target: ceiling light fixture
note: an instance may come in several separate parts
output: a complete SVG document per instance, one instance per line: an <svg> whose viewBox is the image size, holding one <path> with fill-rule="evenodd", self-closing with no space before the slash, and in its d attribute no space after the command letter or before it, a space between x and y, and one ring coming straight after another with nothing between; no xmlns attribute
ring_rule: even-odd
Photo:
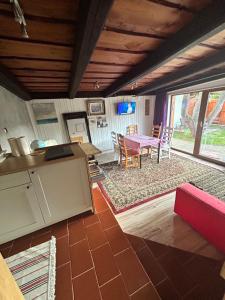
<svg viewBox="0 0 225 300"><path fill-rule="evenodd" d="M98 81L97 80L94 84L94 89L99 89L100 87L100 85Z"/></svg>
<svg viewBox="0 0 225 300"><path fill-rule="evenodd" d="M15 18L15 21L19 23L21 28L21 33L23 38L29 38L26 28L26 23L23 12L18 1L19 0L10 0L10 3L12 6Z"/></svg>
<svg viewBox="0 0 225 300"><path fill-rule="evenodd" d="M135 82L131 84L131 90L132 90L136 89L138 85L137 86L137 82Z"/></svg>

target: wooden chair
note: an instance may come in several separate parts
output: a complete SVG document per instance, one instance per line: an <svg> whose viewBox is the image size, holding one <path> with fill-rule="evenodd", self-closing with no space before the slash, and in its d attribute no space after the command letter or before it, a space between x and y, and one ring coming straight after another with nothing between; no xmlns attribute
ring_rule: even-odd
<svg viewBox="0 0 225 300"><path fill-rule="evenodd" d="M159 138L160 138L161 132L161 130L162 124L158 125L153 125L152 132L152 137ZM147 154L149 155L151 151L152 153L152 147L150 146L148 147L142 148L147 150Z"/></svg>
<svg viewBox="0 0 225 300"><path fill-rule="evenodd" d="M113 146L115 151L119 149L118 141L117 134L117 133L113 131L112 130L111 135Z"/></svg>
<svg viewBox="0 0 225 300"><path fill-rule="evenodd" d="M112 141L114 149L114 160L117 160L118 158L118 165L120 162L120 151L118 141L118 137L116 132L112 131L111 134Z"/></svg>
<svg viewBox="0 0 225 300"><path fill-rule="evenodd" d="M118 134L118 142L120 150L120 165L123 166L124 164L125 169L129 167L141 167L140 154L140 153L134 150L127 147L125 143L124 136L120 134Z"/></svg>
<svg viewBox="0 0 225 300"><path fill-rule="evenodd" d="M127 126L126 130L126 134L129 135L133 135L138 134L138 125L131 125Z"/></svg>
<svg viewBox="0 0 225 300"><path fill-rule="evenodd" d="M163 129L161 138L160 153L160 159L168 157L170 160L171 155L170 154L171 146L171 142L173 134L173 130L175 130L171 127L166 127L164 128ZM152 148L151 157L152 159L153 153L153 152L157 154L158 156L158 148L157 150L155 147L154 152Z"/></svg>
<svg viewBox="0 0 225 300"><path fill-rule="evenodd" d="M160 138L161 132L161 130L162 124L158 125L153 125L152 132L152 137L159 138Z"/></svg>

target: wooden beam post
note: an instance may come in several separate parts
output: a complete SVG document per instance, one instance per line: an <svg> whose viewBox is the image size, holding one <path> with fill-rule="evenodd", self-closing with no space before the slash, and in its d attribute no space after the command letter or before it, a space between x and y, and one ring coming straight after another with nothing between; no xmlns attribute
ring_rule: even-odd
<svg viewBox="0 0 225 300"><path fill-rule="evenodd" d="M84 72L90 60L92 53L95 48L98 39L105 23L108 14L111 7L113 3L113 0L80 0L79 14L80 18L79 23L78 34L75 45L72 64L71 73L71 80L69 94L70 98L74 98L78 90L80 82L82 78Z"/></svg>
<svg viewBox="0 0 225 300"><path fill-rule="evenodd" d="M1 65L0 66L0 85L7 89L9 91L16 95L24 100L28 100L31 99L31 98L28 92L25 88L9 70L5 66Z"/></svg>
<svg viewBox="0 0 225 300"><path fill-rule="evenodd" d="M225 69L217 69L219 70L214 70L210 72L198 75L191 78L187 80L183 80L165 87L163 87L157 90L152 91L151 94L153 94L164 91L165 92L169 92L186 88L206 83L217 80L224 79L225 79Z"/></svg>
<svg viewBox="0 0 225 300"><path fill-rule="evenodd" d="M104 93L106 97L110 96L114 94L119 90L143 76L155 70L170 60L183 53L194 46L216 34L221 31L225 28L225 0L214 0L212 4L208 6L200 12L194 16L193 20L183 28L173 35L167 40L160 45L155 51L146 56L146 58L139 63L128 73L117 80L110 86L106 89Z"/></svg>
<svg viewBox="0 0 225 300"><path fill-rule="evenodd" d="M136 92L137 95L142 95L147 94L152 91L160 89L164 89L165 90L167 86L176 85L176 81L179 85L179 81L186 79L186 83L188 81L187 79L204 72L209 71L216 68L217 66L224 65L225 63L224 59L225 55L225 49L221 49L216 52L216 53L209 56L193 63L174 72L172 72L168 75L162 77L147 85L142 88L138 89Z"/></svg>

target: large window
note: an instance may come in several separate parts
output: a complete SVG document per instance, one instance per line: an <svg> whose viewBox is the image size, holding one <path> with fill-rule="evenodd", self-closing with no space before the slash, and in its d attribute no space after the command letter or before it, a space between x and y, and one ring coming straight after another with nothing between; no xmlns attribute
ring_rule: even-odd
<svg viewBox="0 0 225 300"><path fill-rule="evenodd" d="M197 128L202 93L190 93L192 94L177 95L172 97L171 106L172 109L171 114L171 121L174 128L174 132L172 140L172 146L177 149L184 150L189 153L193 153Z"/></svg>
<svg viewBox="0 0 225 300"><path fill-rule="evenodd" d="M203 128L201 141L200 154L211 158L217 160L225 162L225 91L215 92L209 93L205 115L203 123Z"/></svg>
<svg viewBox="0 0 225 300"><path fill-rule="evenodd" d="M172 95L170 98L168 120L170 126L174 127L174 132L172 140L172 147L178 150L193 154L197 156L201 156L225 163L225 91L212 91L214 92L204 91L205 92L200 92L178 95Z"/></svg>

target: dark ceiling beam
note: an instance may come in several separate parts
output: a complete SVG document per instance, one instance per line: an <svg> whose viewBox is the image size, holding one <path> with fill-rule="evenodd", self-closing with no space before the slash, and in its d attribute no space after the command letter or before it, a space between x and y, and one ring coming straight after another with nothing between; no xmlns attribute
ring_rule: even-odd
<svg viewBox="0 0 225 300"><path fill-rule="evenodd" d="M31 99L29 100L36 99L57 99L68 98L68 93L64 92L34 92L32 93L31 94ZM104 96L102 91L78 91L76 94L76 98L103 98ZM115 96L126 96L130 95L135 96L134 91L121 91Z"/></svg>
<svg viewBox="0 0 225 300"><path fill-rule="evenodd" d="M9 91L16 95L24 100L28 100L31 98L28 92L21 82L20 84L18 80L5 66L1 65L0 66L0 85L7 89Z"/></svg>
<svg viewBox="0 0 225 300"><path fill-rule="evenodd" d="M155 70L172 59L183 53L194 46L216 34L221 31L225 28L225 0L214 0L213 3L194 16L191 22L177 32L164 42L153 52L146 56L146 58L139 63L134 67L133 67L129 73L121 77L109 86L105 91L105 95L106 97L110 96L127 85L135 81L141 77Z"/></svg>
<svg viewBox="0 0 225 300"><path fill-rule="evenodd" d="M188 80L183 80L174 84L172 84L164 88L157 90L151 92L151 94L156 94L160 92L169 92L186 88L206 83L211 82L216 80L225 79L225 68L223 69L216 69L206 73L200 74L191 78Z"/></svg>
<svg viewBox="0 0 225 300"><path fill-rule="evenodd" d="M59 99L68 98L68 93L64 92L32 92L31 95L31 99L29 100L38 99Z"/></svg>
<svg viewBox="0 0 225 300"><path fill-rule="evenodd" d="M193 63L176 71L172 72L167 75L155 80L155 81L135 91L139 95L149 94L147 93L160 89L165 88L170 85L185 79L188 81L188 78L193 77L193 75L196 75L200 73L210 71L211 69L215 69L216 66L224 65L225 61L224 59L225 55L225 49L223 49L218 51L214 54Z"/></svg>
<svg viewBox="0 0 225 300"><path fill-rule="evenodd" d="M85 70L90 60L92 53L94 50L98 39L104 26L107 16L110 10L114 0L80 0L79 14L80 18L78 32L77 41L75 44L73 58L71 72L71 81L69 93L70 99L75 97L79 87L79 85Z"/></svg>

